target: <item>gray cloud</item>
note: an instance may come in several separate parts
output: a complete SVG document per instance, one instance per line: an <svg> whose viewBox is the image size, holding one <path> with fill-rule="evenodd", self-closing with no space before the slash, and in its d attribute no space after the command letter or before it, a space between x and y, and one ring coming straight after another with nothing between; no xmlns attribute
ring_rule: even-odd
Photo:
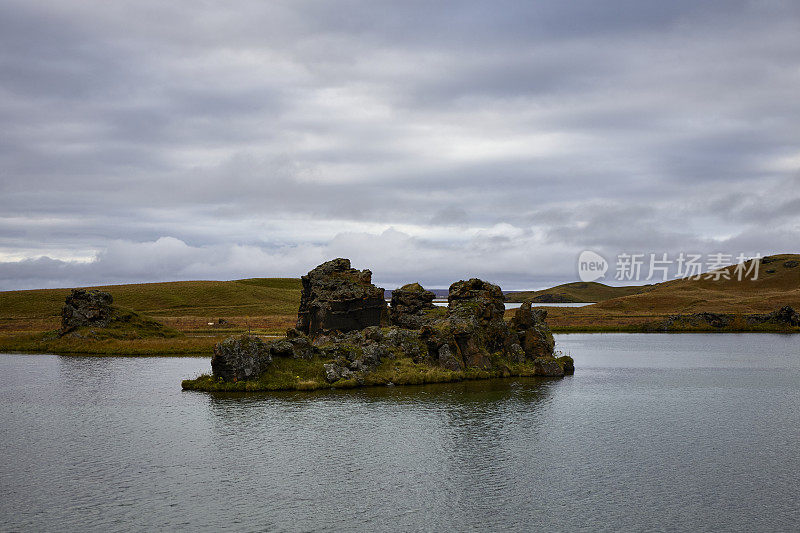
<svg viewBox="0 0 800 533"><path fill-rule="evenodd" d="M459 276L479 274L516 288L572 279L577 253L588 247L612 256L624 251L665 252L676 250L752 252L792 251L800 231L800 103L795 96L800 58L800 7L794 2L483 2L244 1L236 4L177 2L11 2L0 8L0 289L147 280L299 274L332 255L351 255L388 284L415 279L443 286Z"/></svg>

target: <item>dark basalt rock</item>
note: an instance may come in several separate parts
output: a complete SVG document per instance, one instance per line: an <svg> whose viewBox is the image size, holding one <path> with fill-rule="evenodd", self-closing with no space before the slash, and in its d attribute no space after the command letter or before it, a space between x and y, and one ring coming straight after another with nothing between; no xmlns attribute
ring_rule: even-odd
<svg viewBox="0 0 800 533"><path fill-rule="evenodd" d="M371 271L367 270L359 271L350 267L350 261L341 257L320 265L301 278L302 288L300 307L298 313L297 329L302 333L313 337L319 334L334 331L350 331L383 324L389 320L383 289L371 284Z"/></svg>
<svg viewBox="0 0 800 533"><path fill-rule="evenodd" d="M370 327L363 330L337 334L324 339L325 343L321 349L324 355L333 359L332 363L323 364L327 381L332 383L341 379L354 379L360 382L365 374L373 370L388 359L393 359L400 355L408 356L415 358L424 352L418 332L394 327L383 329L376 327Z"/></svg>
<svg viewBox="0 0 800 533"><path fill-rule="evenodd" d="M530 302L525 302L517 310L511 321L510 327L517 335L527 358L532 358L552 356L554 352L555 341L549 328L546 324L547 311L543 309L531 309Z"/></svg>
<svg viewBox="0 0 800 533"><path fill-rule="evenodd" d="M688 326L694 328L710 327L720 329L735 325L734 323L737 319L737 315L719 313L703 312L689 315L672 315L662 322L660 328L666 331L681 329ZM792 307L787 305L771 313L765 314L738 315L739 320L743 319L748 325L773 324L788 327L800 327L800 315Z"/></svg>
<svg viewBox="0 0 800 533"><path fill-rule="evenodd" d="M530 302L539 303L569 303L574 302L574 299L562 293L545 293L532 298Z"/></svg>
<svg viewBox="0 0 800 533"><path fill-rule="evenodd" d="M215 376L227 381L237 381L249 379L254 379L267 370L275 358L312 359L319 351L308 338L295 330L291 329L287 333L287 338L266 342L255 336L243 335L229 338L217 344L211 362L212 371Z"/></svg>
<svg viewBox="0 0 800 533"><path fill-rule="evenodd" d="M417 284L407 285L393 292L392 305L392 326L380 328L386 317L383 290L371 285L371 272L351 269L348 259L336 259L319 266L303 277L303 289L297 327L288 331L286 338L266 343L257 338L245 336L229 339L217 345L212 365L214 375L228 381L251 379L266 371L276 357L312 359L319 355L326 382L334 384L340 381L362 384L367 376L388 361L399 357L410 358L415 364L433 366L453 371L476 369L508 372L507 363L528 363L536 375L559 376L575 371L570 357L553 358L554 340L545 322L546 312L526 304L519 308L510 324L504 320L504 295L498 286L479 279L455 282L450 288L447 315L437 317L425 312L432 308L433 294Z"/></svg>
<svg viewBox="0 0 800 533"><path fill-rule="evenodd" d="M449 287L448 302L449 314L454 317L467 318L474 318L484 324L495 322L502 319L505 311L504 296L499 286L475 278L454 283Z"/></svg>
<svg viewBox="0 0 800 533"><path fill-rule="evenodd" d="M108 327L113 315L113 298L109 293L97 290L73 289L71 293L66 299L61 314L61 330L58 334L63 335L79 327L85 326Z"/></svg>
<svg viewBox="0 0 800 533"><path fill-rule="evenodd" d="M787 305L772 313L760 315L751 315L747 317L747 322L751 324L758 324L769 323L782 325L792 327L796 327L800 326L800 315L792 307Z"/></svg>
<svg viewBox="0 0 800 533"><path fill-rule="evenodd" d="M557 377L562 376L566 373L557 360L551 357L538 357L533 360L534 368L534 372L538 375L552 377Z"/></svg>
<svg viewBox="0 0 800 533"><path fill-rule="evenodd" d="M452 351L449 344L442 344L438 349L438 364L447 370L458 371L464 369L463 357L457 357Z"/></svg>
<svg viewBox="0 0 800 533"><path fill-rule="evenodd" d="M478 279L455 282L450 288L448 314L447 318L432 321L421 328L420 335L429 350L429 359L448 369L478 368L493 369L492 354L500 354L514 362L530 362L540 358L554 363L554 339L545 322L546 310L532 310L529 302L524 304L516 312L509 325L504 319L503 293L498 286ZM552 375L553 369L540 363L538 367L543 375Z"/></svg>
<svg viewBox="0 0 800 533"><path fill-rule="evenodd" d="M211 360L211 365L214 375L228 381L236 381L250 379L254 379L264 372L272 361L269 346L257 337L246 335L231 337L217 344L214 349L214 354Z"/></svg>
<svg viewBox="0 0 800 533"><path fill-rule="evenodd" d="M403 328L412 329L419 329L425 321L425 310L436 308L432 302L435 296L433 292L425 290L419 283L411 283L392 291L391 300L391 320L392 324Z"/></svg>
<svg viewBox="0 0 800 533"><path fill-rule="evenodd" d="M662 329L666 331L673 329L677 326L703 327L708 326L720 329L728 326L732 323L734 316L730 314L726 314L705 312L686 315L671 315L662 322Z"/></svg>
<svg viewBox="0 0 800 533"><path fill-rule="evenodd" d="M342 379L350 379L355 373L347 367L335 363L323 364L326 379L329 383L333 383Z"/></svg>
<svg viewBox="0 0 800 533"><path fill-rule="evenodd" d="M562 356L557 358L557 361L562 365L563 369L565 375L571 375L575 373L574 360L569 356Z"/></svg>
<svg viewBox="0 0 800 533"><path fill-rule="evenodd" d="M427 360L428 353L425 345L420 336L420 332L416 330L410 330L395 327L387 329L383 337L388 345L394 348L397 353L411 357L414 362L419 363L431 362Z"/></svg>
<svg viewBox="0 0 800 533"><path fill-rule="evenodd" d="M109 293L97 290L73 289L67 298L61 312L61 328L57 331L57 336L91 341L112 339L125 340L148 338L171 338L183 336L180 332L165 326L149 317L140 314L132 310L119 307L113 304L113 298Z"/></svg>

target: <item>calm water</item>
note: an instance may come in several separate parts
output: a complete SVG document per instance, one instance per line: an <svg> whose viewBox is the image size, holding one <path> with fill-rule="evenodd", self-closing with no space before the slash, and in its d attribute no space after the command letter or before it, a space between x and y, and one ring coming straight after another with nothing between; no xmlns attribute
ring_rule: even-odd
<svg viewBox="0 0 800 533"><path fill-rule="evenodd" d="M179 380L209 369L209 359L145 358L139 359L1 355L0 530L219 530L433 530L555 530L796 531L800 518L800 335L559 335L558 346L576 359L577 374L562 380L520 379L433 386L235 396L180 391Z"/></svg>

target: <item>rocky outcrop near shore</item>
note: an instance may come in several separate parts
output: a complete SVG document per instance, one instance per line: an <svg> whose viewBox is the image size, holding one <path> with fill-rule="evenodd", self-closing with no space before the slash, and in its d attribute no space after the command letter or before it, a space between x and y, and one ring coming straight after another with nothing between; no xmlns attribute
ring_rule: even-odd
<svg viewBox="0 0 800 533"><path fill-rule="evenodd" d="M682 315L672 315L661 322L658 329L665 331L708 330L742 329L767 324L787 328L800 327L800 315L792 307L787 305L773 312L765 314L750 314L742 315L731 313L720 313L706 312Z"/></svg>
<svg viewBox="0 0 800 533"><path fill-rule="evenodd" d="M319 265L301 278L302 284L301 298L296 329L304 334L311 336L332 331L347 331L358 330L371 326L385 325L388 321L388 311L384 296L384 290L371 283L371 271L367 270L358 271L352 268L348 259L338 258Z"/></svg>
<svg viewBox="0 0 800 533"><path fill-rule="evenodd" d="M546 293L533 297L530 301L534 303L573 303L577 300L567 295L562 293Z"/></svg>
<svg viewBox="0 0 800 533"><path fill-rule="evenodd" d="M552 333L546 323L547 309L531 309L531 304L526 302L517 310L511 321L510 327L517 335L520 344L526 354L530 357L546 357L554 353L555 342Z"/></svg>
<svg viewBox="0 0 800 533"><path fill-rule="evenodd" d="M217 344L214 348L214 354L211 360L211 365L214 375L226 381L237 381L256 378L267 369L272 360L268 345L258 337L246 335L238 337L231 337Z"/></svg>
<svg viewBox="0 0 800 533"><path fill-rule="evenodd" d="M286 338L281 340L267 343L255 336L245 335L237 337L231 337L217 344L214 349L214 354L211 360L211 365L214 375L228 381L238 381L256 378L268 369L274 358L310 359L318 352L312 345L306 336L295 330L289 330Z"/></svg>
<svg viewBox="0 0 800 533"><path fill-rule="evenodd" d="M66 297L61 314L61 329L56 333L58 337L92 340L119 339L135 339L153 337L178 337L182 334L148 317L139 314L134 311L115 306L111 294L107 292L96 290L75 289Z"/></svg>
<svg viewBox="0 0 800 533"><path fill-rule="evenodd" d="M720 329L730 326L736 315L728 314L705 312L701 313L697 313L682 315L683 314L672 315L663 320L661 327L664 331L671 331L688 327L694 328L701 327L708 327Z"/></svg>
<svg viewBox="0 0 800 533"><path fill-rule="evenodd" d="M556 377L575 372L571 357L554 358L554 339L546 323L546 310L532 310L530 304L521 305L510 322L504 320L504 295L498 286L479 279L460 281L450 286L446 313L431 313L433 294L417 284L407 285L393 292L391 316L392 325L386 324L385 311L375 300L384 291L371 284L371 272L352 269L347 259L337 259L319 266L303 277L303 295L298 315L298 328L289 330L285 339L268 342L247 335L228 339L216 346L212 363L214 378L226 382L248 381L285 375L287 364L306 387L312 388L324 385L357 385L383 383L435 373L438 378L451 379L469 375L535 375Z"/></svg>
<svg viewBox="0 0 800 533"><path fill-rule="evenodd" d="M63 335L83 326L107 327L112 319L113 311L113 298L109 293L97 290L73 289L66 299L61 312L61 325L60 334Z"/></svg>
<svg viewBox="0 0 800 533"><path fill-rule="evenodd" d="M796 327L800 326L800 314L790 306L787 305L771 313L765 314L760 314L748 315L747 318L748 323L753 324L776 324L791 327Z"/></svg>

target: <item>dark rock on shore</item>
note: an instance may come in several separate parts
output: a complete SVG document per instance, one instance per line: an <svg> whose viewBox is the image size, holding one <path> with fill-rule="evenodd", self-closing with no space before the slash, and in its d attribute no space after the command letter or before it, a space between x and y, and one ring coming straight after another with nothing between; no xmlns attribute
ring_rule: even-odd
<svg viewBox="0 0 800 533"><path fill-rule="evenodd" d="M435 297L434 293L426 290L418 283L411 283L392 291L391 300L391 323L402 328L413 329L419 329L425 321L425 311L431 309L435 308L433 301Z"/></svg>
<svg viewBox="0 0 800 533"><path fill-rule="evenodd" d="M540 357L533 360L535 372L538 375L553 377L564 376L565 371L555 358Z"/></svg>
<svg viewBox="0 0 800 533"><path fill-rule="evenodd" d="M703 327L724 328L729 326L733 322L734 315L717 313L704 312L686 315L672 315L663 321L662 328L665 332L678 327Z"/></svg>
<svg viewBox="0 0 800 533"><path fill-rule="evenodd" d="M478 279L456 282L450 286L448 301L448 313L446 318L437 319L423 326L420 333L427 346L430 358L449 370L459 370L469 367L487 369L492 367L491 354L503 350L506 342L505 335L509 330L503 319L504 308L503 295L498 286Z"/></svg>
<svg viewBox="0 0 800 533"><path fill-rule="evenodd" d="M510 326L518 336L521 345L527 357L543 357L550 356L554 353L555 342L552 334L549 328L546 324L547 311L544 309L538 309L532 310L529 301L522 304L513 317Z"/></svg>
<svg viewBox="0 0 800 533"><path fill-rule="evenodd" d="M664 320L660 325L659 329L666 331L679 331L687 329L699 329L712 328L721 330L725 328L734 327L738 323L740 328L742 323L748 326L756 326L762 324L773 324L786 327L800 327L800 315L792 307L787 305L771 313L765 314L759 314L739 315L727 313L716 313L706 312L684 315L673 315Z"/></svg>
<svg viewBox="0 0 800 533"><path fill-rule="evenodd" d="M269 342L265 342L256 336L244 335L229 338L217 344L214 349L214 354L211 360L211 366L214 375L228 381L238 381L257 378L261 374L268 370L274 359L279 358L285 358L309 360L319 354L319 350L313 346L308 338L296 330L290 328L286 338Z"/></svg>
<svg viewBox="0 0 800 533"><path fill-rule="evenodd" d="M211 360L211 365L214 375L228 381L237 381L256 378L267 369L272 360L268 346L259 338L246 335L238 337L231 337L217 344L214 349L214 355Z"/></svg>
<svg viewBox="0 0 800 533"><path fill-rule="evenodd" d="M66 299L61 314L61 325L60 336L69 333L80 326L108 327L113 315L113 298L109 293L97 290L73 289L71 293Z"/></svg>
<svg viewBox="0 0 800 533"><path fill-rule="evenodd" d="M302 284L301 300L298 315L297 328L301 333L312 336L330 331L351 331L384 324L389 320L383 289L371 284L371 271L367 270L360 271L351 268L349 259L339 258L320 265L301 278Z"/></svg>
<svg viewBox="0 0 800 533"><path fill-rule="evenodd" d="M570 303L575 302L573 298L565 294L561 293L544 293L546 294L541 294L531 299L530 301L536 303Z"/></svg>
<svg viewBox="0 0 800 533"><path fill-rule="evenodd" d="M573 358L569 356L561 356L556 359L562 366L565 375L570 375L574 374L575 370Z"/></svg>
<svg viewBox="0 0 800 533"><path fill-rule="evenodd" d="M787 305L772 313L759 315L749 315L747 318L747 322L751 324L758 324L769 323L782 325L792 327L800 326L800 315L792 307Z"/></svg>
<svg viewBox="0 0 800 533"><path fill-rule="evenodd" d="M56 334L59 338L66 337L90 341L111 339L126 340L149 338L173 338L183 336L183 334L135 311L119 307L113 304L113 298L109 293L97 290L73 289L70 295L66 297L61 314L61 327ZM47 333L48 337L54 333Z"/></svg>

